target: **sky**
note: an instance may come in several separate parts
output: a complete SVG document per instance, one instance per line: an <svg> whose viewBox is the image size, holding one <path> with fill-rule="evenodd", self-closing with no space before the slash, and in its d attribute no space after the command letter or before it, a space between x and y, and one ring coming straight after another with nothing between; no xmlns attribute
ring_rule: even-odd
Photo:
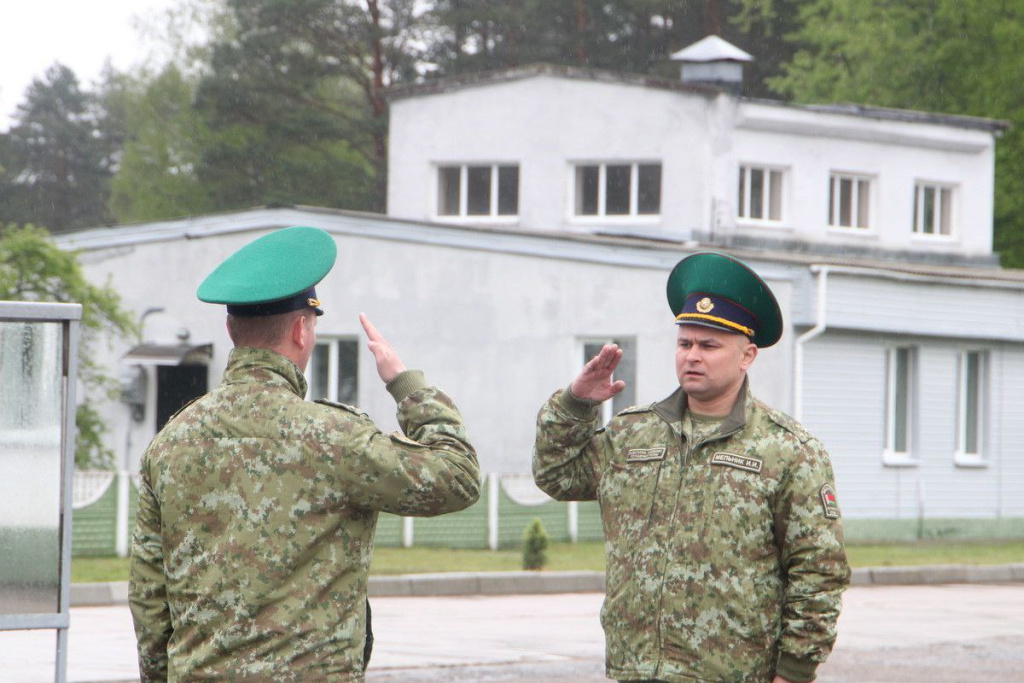
<svg viewBox="0 0 1024 683"><path fill-rule="evenodd" d="M152 46L146 44L134 27L136 18L153 20L154 15L177 4L175 0L101 0L94 2L79 0L0 0L0 130L8 130L16 106L23 101L25 90L34 78L41 78L49 66L58 61L71 68L77 76L82 87L89 90L97 80L107 59L117 68L124 70L144 61L152 53Z"/></svg>

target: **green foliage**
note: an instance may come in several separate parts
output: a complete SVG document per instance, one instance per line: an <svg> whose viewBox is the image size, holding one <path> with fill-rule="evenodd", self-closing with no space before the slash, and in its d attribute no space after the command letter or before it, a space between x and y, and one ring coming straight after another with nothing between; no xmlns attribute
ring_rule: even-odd
<svg viewBox="0 0 1024 683"><path fill-rule="evenodd" d="M906 544L847 544L848 561L854 567L893 566L915 566L957 564L980 565L1018 563L1024 554L1024 541L933 542ZM371 571L372 576L427 573L513 571L521 567L520 551L482 549L476 550L422 547L394 548L374 547ZM605 550L603 541L580 543L555 543L550 547L553 551L549 569L560 571L605 571ZM74 557L72 563L72 582L127 581L130 558L97 557Z"/></svg>
<svg viewBox="0 0 1024 683"><path fill-rule="evenodd" d="M69 68L56 64L47 70L44 78L34 80L28 88L25 101L18 105L14 126L0 137L0 222L34 223L45 226L55 233L107 223L109 219L107 208L111 170L116 146L106 133L103 110L97 104L94 97L80 89L77 78Z"/></svg>
<svg viewBox="0 0 1024 683"><path fill-rule="evenodd" d="M485 0L474 2L463 0L438 0L432 13L437 23L436 37L428 53L441 75L516 67L541 62L655 74L670 78L678 78L678 64L670 62L669 55L713 33L754 54L756 59L748 73L747 92L754 97L768 94L762 80L779 72L780 64L791 56L793 48L780 37L793 29L798 0L610 0Z"/></svg>
<svg viewBox="0 0 1024 683"><path fill-rule="evenodd" d="M196 173L218 208L235 208L257 204L309 204L356 209L383 210L385 197L386 131L387 111L383 93L385 86L414 76L419 34L424 22L417 17L415 0L376 0L360 4L335 0L309 0L299 3L288 0L229 0L226 4L237 30L236 36L213 43L208 72L198 85L196 104L212 136L203 149Z"/></svg>
<svg viewBox="0 0 1024 683"><path fill-rule="evenodd" d="M103 436L107 431L106 426L93 406L87 403L78 405L76 412L76 421L77 433L75 449L75 464L78 469L113 469L114 459L113 451L104 445Z"/></svg>
<svg viewBox="0 0 1024 683"><path fill-rule="evenodd" d="M109 74L98 97L82 91L70 69L56 65L30 87L11 132L0 135L0 221L45 225L54 232L101 225L111 220L140 221L258 205L302 204L383 211L386 195L387 87L424 78L550 62L678 78L678 65L668 55L714 32L756 57L746 70L745 94L807 102L847 102L1006 119L1014 125L996 145L995 244L1006 265L1024 266L1024 91L1018 83L1024 67L1024 4L1007 0L467 0L301 0L178 0L162 27L149 26L149 36L172 54L173 66L132 76Z"/></svg>
<svg viewBox="0 0 1024 683"><path fill-rule="evenodd" d="M90 392L111 393L113 383L94 359L90 349L100 335L110 338L137 334L137 326L129 313L121 308L120 297L109 284L102 287L87 282L75 253L59 249L50 238L47 230L30 225L18 226L13 224L0 228L0 300L82 304L81 337L78 362L79 378L86 389L83 403L87 404ZM76 414L82 420L76 445L76 463L80 453L84 464L99 467L109 465L110 455L101 445L102 427L97 414L91 407L85 407Z"/></svg>
<svg viewBox="0 0 1024 683"><path fill-rule="evenodd" d="M112 182L111 208L118 221L136 222L203 213L213 208L208 192L198 177L196 170L209 134L200 116L193 107L193 88L177 67L170 65L153 78L117 75L108 80L103 94L107 110L122 112L124 142L118 171Z"/></svg>
<svg viewBox="0 0 1024 683"><path fill-rule="evenodd" d="M1024 267L1024 136L1020 131L1024 121L1024 91L1020 86L1020 74L1024 72L1024 5L1018 2L993 2L989 0L890 0L867 3L856 0L818 0L804 4L800 11L801 28L789 37L799 48L781 76L770 81L770 85L784 95L802 102L848 102L1009 120L1014 126L998 142L996 155L995 244L1007 266Z"/></svg>
<svg viewBox="0 0 1024 683"><path fill-rule="evenodd" d="M522 551L522 568L526 570L539 570L544 568L548 561L547 554L549 543L549 538L540 520L535 518L525 530Z"/></svg>

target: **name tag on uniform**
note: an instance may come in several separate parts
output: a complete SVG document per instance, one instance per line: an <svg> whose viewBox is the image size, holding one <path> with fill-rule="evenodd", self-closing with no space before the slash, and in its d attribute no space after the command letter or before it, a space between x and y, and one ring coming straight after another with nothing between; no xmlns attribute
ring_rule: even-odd
<svg viewBox="0 0 1024 683"><path fill-rule="evenodd" d="M643 448L631 449L627 452L626 459L627 462L642 462L663 460L667 449L664 447L656 447L652 448Z"/></svg>
<svg viewBox="0 0 1024 683"><path fill-rule="evenodd" d="M756 473L761 473L763 465L762 460L755 458L733 454L725 452L716 452L711 459L711 465L727 466Z"/></svg>

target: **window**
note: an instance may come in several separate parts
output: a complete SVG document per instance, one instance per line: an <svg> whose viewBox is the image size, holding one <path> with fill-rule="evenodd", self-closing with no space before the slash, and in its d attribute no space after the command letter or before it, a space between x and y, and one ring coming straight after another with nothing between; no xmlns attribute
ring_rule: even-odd
<svg viewBox="0 0 1024 683"><path fill-rule="evenodd" d="M922 183L916 183L914 191L914 203L913 230L915 234L923 235L952 236L952 212L953 192L952 188L934 184Z"/></svg>
<svg viewBox="0 0 1024 683"><path fill-rule="evenodd" d="M574 211L575 216L634 216L658 215L660 211L661 189L661 164L634 164L599 164L575 166L574 184L575 188Z"/></svg>
<svg viewBox="0 0 1024 683"><path fill-rule="evenodd" d="M496 165L462 165L442 166L438 168L438 185L437 212L438 216L491 218L500 217L512 217L518 215L519 191L519 167L515 165Z"/></svg>
<svg viewBox="0 0 1024 683"><path fill-rule="evenodd" d="M600 418L601 424L605 424L618 412L635 404L636 356L636 349L635 339L631 338L604 339L598 338L587 338L582 341L582 360L584 364L597 355L605 344L616 343L623 351L623 355L612 379L625 381L626 385L624 389L610 400L603 403L600 408L601 412Z"/></svg>
<svg viewBox="0 0 1024 683"><path fill-rule="evenodd" d="M910 347L895 347L888 350L887 367L886 429L884 461L888 464L910 464L914 463L913 448L914 417L916 408L915 388L916 380L915 374L916 356L915 348Z"/></svg>
<svg viewBox="0 0 1024 683"><path fill-rule="evenodd" d="M783 170L754 166L741 166L739 170L739 183L737 204L738 208L738 218L750 220L780 222L782 218L782 202Z"/></svg>
<svg viewBox="0 0 1024 683"><path fill-rule="evenodd" d="M314 348L307 376L309 390L307 395L310 400L324 399L352 405L358 404L358 339L340 339L319 340Z"/></svg>
<svg viewBox="0 0 1024 683"><path fill-rule="evenodd" d="M987 390L987 353L982 351L964 351L959 354L958 365L958 398L957 441L955 455L955 461L959 464L981 464L983 453L985 429L985 397Z"/></svg>
<svg viewBox="0 0 1024 683"><path fill-rule="evenodd" d="M863 229L870 229L870 212L871 180L865 177L834 173L830 176L829 207L829 225L833 227Z"/></svg>

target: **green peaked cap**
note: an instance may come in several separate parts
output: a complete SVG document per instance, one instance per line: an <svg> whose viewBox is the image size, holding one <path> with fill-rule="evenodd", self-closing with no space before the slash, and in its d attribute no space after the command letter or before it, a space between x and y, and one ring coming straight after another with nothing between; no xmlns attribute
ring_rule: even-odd
<svg viewBox="0 0 1024 683"><path fill-rule="evenodd" d="M243 308L287 300L308 293L332 268L336 259L337 247L333 238L326 232L318 228L297 226L278 230L250 242L223 261L198 287L197 296L201 301Z"/></svg>
<svg viewBox="0 0 1024 683"><path fill-rule="evenodd" d="M775 344L781 338L783 322L779 306L769 287L749 266L730 256L711 252L702 252L686 257L675 266L668 279L667 294L669 305L679 324L697 324L747 334L755 345L761 348Z"/></svg>

